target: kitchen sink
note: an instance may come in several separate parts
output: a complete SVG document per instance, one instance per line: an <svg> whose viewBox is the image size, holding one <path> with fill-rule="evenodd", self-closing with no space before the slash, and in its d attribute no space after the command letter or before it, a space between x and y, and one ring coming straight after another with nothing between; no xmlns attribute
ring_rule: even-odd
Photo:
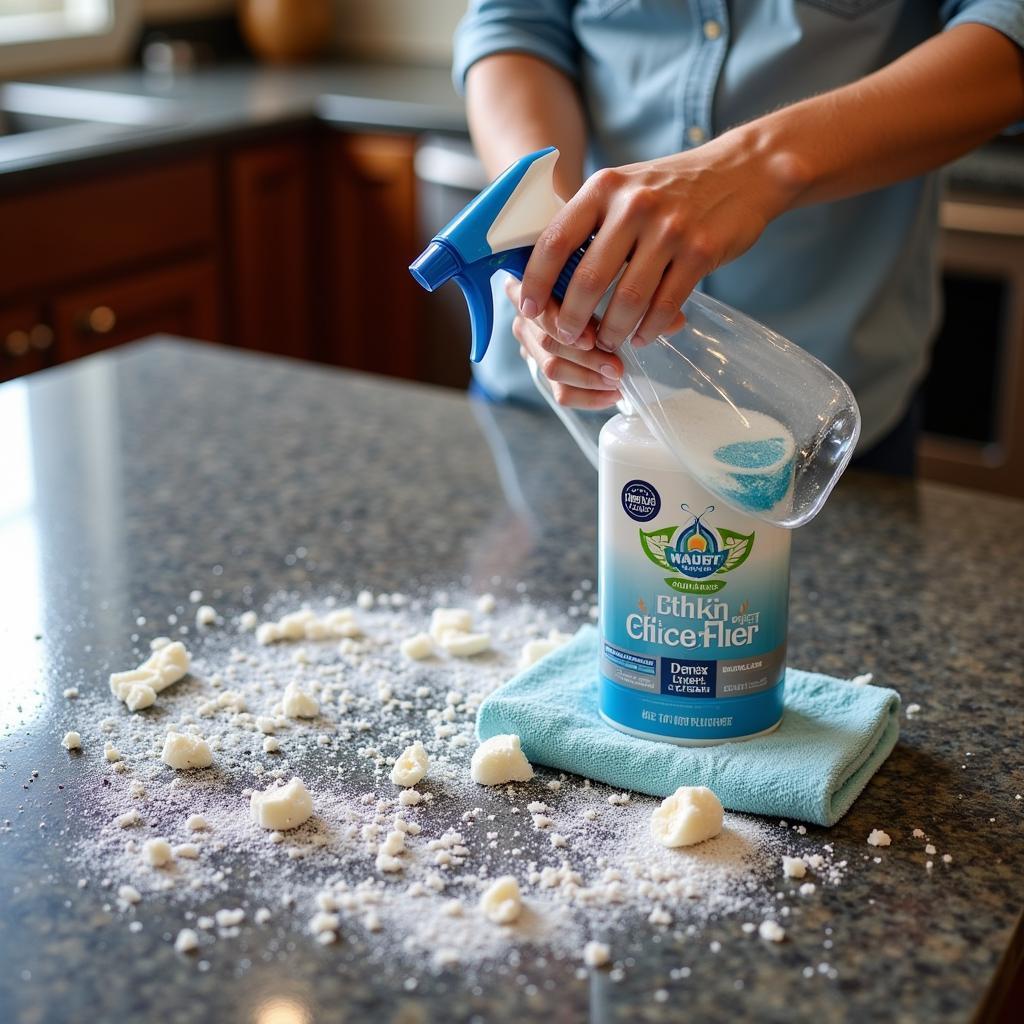
<svg viewBox="0 0 1024 1024"><path fill-rule="evenodd" d="M22 113L17 111L9 111L0 107L0 138L38 131L44 131L84 123L75 119Z"/></svg>
<svg viewBox="0 0 1024 1024"><path fill-rule="evenodd" d="M38 83L9 82L0 85L0 164L13 163L51 153L72 150L104 143L143 130L160 128L187 120L179 105L170 100Z"/></svg>

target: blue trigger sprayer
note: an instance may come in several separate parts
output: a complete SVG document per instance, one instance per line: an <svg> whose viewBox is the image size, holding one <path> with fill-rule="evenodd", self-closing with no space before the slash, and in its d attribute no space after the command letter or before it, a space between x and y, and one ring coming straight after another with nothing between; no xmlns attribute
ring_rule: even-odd
<svg viewBox="0 0 1024 1024"><path fill-rule="evenodd" d="M478 363L485 355L493 329L493 312L490 279L499 270L506 271L521 280L536 240L563 204L554 191L552 182L553 170L559 154L553 146L519 159L478 195L439 233L409 268L417 282L430 293L452 278L461 287L468 303L472 329L471 359ZM558 279L554 291L556 298L563 298L572 274L582 255L581 249L570 260Z"/></svg>
<svg viewBox="0 0 1024 1024"><path fill-rule="evenodd" d="M710 495L759 520L791 529L816 516L852 456L860 428L859 410L847 384L823 363L780 335L712 297L694 291L682 306L687 323L671 337L662 336L641 347L628 342L618 350L626 369L620 381L620 412L640 419L649 432ZM521 280L536 241L564 204L552 187L558 150L550 147L518 159L478 195L436 235L408 269L419 284L431 293L452 279L461 287L469 307L472 330L471 360L478 363L486 354L493 328L491 277L502 270ZM591 419L558 404L550 385L533 360L528 360L535 384L596 468L600 462ZM570 256L552 291L561 300L586 250L586 244Z"/></svg>

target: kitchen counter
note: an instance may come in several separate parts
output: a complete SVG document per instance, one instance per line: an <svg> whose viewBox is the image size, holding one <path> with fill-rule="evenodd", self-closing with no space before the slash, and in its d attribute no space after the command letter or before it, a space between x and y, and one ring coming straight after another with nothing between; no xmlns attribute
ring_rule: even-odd
<svg viewBox="0 0 1024 1024"><path fill-rule="evenodd" d="M104 665L129 657L137 616L157 622L196 586L226 615L257 606L282 587L320 594L342 586L382 590L463 584L515 599L520 580L533 600L566 607L579 580L595 576L596 476L553 417L543 412L482 406L454 393L166 339L115 350L1 387L0 648L4 651L0 736L0 999L6 1021L41 1024L79 1013L94 1021L269 1021L274 993L287 992L309 1011L290 1020L543 1021L837 1021L964 1022L983 1010L1019 966L1024 898L1024 772L1020 617L1024 602L1024 504L969 492L850 473L818 519L794 537L790 663L846 676L869 671L921 710L903 721L900 744L845 819L832 829L807 829L851 865L844 882L801 904L781 945L745 939L731 917L712 921L693 939L637 929L621 981L599 971L581 978L570 960L532 957L468 987L455 974L420 971L411 987L364 968L348 947L322 949L302 934L253 928L204 952L207 971L172 950L174 922L151 897L135 911L142 930L132 934L98 885L80 889L66 855L89 828L76 814L82 775L58 744L75 722L75 703L61 698L65 686L105 694ZM920 827L954 860L928 871L914 828ZM893 847L877 851L864 842L874 827L891 832ZM686 958L690 977L669 974ZM301 546L309 559L285 558Z"/></svg>
<svg viewBox="0 0 1024 1024"><path fill-rule="evenodd" d="M0 188L33 181L46 171L60 171L118 155L250 135L318 121L346 128L411 132L433 131L466 134L464 104L454 91L449 73L441 68L375 63L337 63L288 68L238 65L213 68L171 77L135 70L54 77L30 84L54 89L49 97L45 91L22 90L32 104L62 108L69 98L80 103L81 93L98 93L97 108L109 99L124 124L88 125L69 131L27 133L0 140ZM148 100L148 105L123 108L124 98Z"/></svg>
<svg viewBox="0 0 1024 1024"><path fill-rule="evenodd" d="M59 171L121 154L268 131L314 120L343 127L366 130L378 129L417 133L430 131L466 134L467 128L463 102L453 89L447 67L340 61L328 64L288 68L243 65L216 67L171 77L135 69L48 78L41 83L52 87L151 100L154 123L77 128L39 139L31 133L0 142L0 189L37 180L43 171ZM946 173L954 190L1024 197L1024 147L1004 140L957 160Z"/></svg>

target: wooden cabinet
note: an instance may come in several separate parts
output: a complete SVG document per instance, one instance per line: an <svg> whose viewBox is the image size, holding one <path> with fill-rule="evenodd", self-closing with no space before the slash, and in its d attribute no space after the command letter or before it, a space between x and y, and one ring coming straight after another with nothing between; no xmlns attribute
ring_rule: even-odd
<svg viewBox="0 0 1024 1024"><path fill-rule="evenodd" d="M54 333L51 327L45 320L39 307L28 303L0 308L0 381L5 380L44 368L52 361Z"/></svg>
<svg viewBox="0 0 1024 1024"><path fill-rule="evenodd" d="M27 193L0 197L0 221L3 243L0 247L0 298L45 290L47 296L55 284L109 275L147 263L212 248L217 233L215 164L211 158L189 158L113 173L109 172Z"/></svg>
<svg viewBox="0 0 1024 1024"><path fill-rule="evenodd" d="M255 350L305 357L312 355L313 258L312 141L304 137L245 147L230 155L228 171L230 317L231 342Z"/></svg>
<svg viewBox="0 0 1024 1024"><path fill-rule="evenodd" d="M417 315L422 296L406 269L418 251L413 136L346 133L309 124L255 140L213 140L185 154L96 165L75 177L0 196L0 376L13 376L161 331L410 378L422 377L425 366L418 350Z"/></svg>
<svg viewBox="0 0 1024 1024"><path fill-rule="evenodd" d="M325 335L321 357L330 362L354 368L410 378L417 377L416 314L421 295L406 267L417 254L413 137L378 135L347 135L335 132L325 140L325 209L321 290L325 304Z"/></svg>
<svg viewBox="0 0 1024 1024"><path fill-rule="evenodd" d="M128 275L60 294L53 304L53 323L57 338L57 351L61 360L73 359L156 333L170 333L213 342L221 338L217 271L212 259L199 259L155 270Z"/></svg>
<svg viewBox="0 0 1024 1024"><path fill-rule="evenodd" d="M114 173L106 171L31 191L0 196L0 342L5 350L0 375L13 376L162 331L213 340L222 338L220 282L216 256L218 237L216 161L209 155L141 165Z"/></svg>

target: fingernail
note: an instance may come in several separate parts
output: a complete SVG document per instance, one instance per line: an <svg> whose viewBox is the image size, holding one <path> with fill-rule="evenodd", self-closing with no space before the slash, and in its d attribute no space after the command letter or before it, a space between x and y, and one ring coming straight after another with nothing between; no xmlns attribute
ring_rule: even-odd
<svg viewBox="0 0 1024 1024"><path fill-rule="evenodd" d="M530 298L524 297L521 302L520 309L521 314L530 320L538 316L539 310L537 303Z"/></svg>
<svg viewBox="0 0 1024 1024"><path fill-rule="evenodd" d="M620 376L618 369L614 366L610 364L604 364L600 366L600 373L607 379L617 382Z"/></svg>
<svg viewBox="0 0 1024 1024"><path fill-rule="evenodd" d="M572 345L576 339L576 334L568 330L562 328L558 328L557 332L559 340L566 345Z"/></svg>

